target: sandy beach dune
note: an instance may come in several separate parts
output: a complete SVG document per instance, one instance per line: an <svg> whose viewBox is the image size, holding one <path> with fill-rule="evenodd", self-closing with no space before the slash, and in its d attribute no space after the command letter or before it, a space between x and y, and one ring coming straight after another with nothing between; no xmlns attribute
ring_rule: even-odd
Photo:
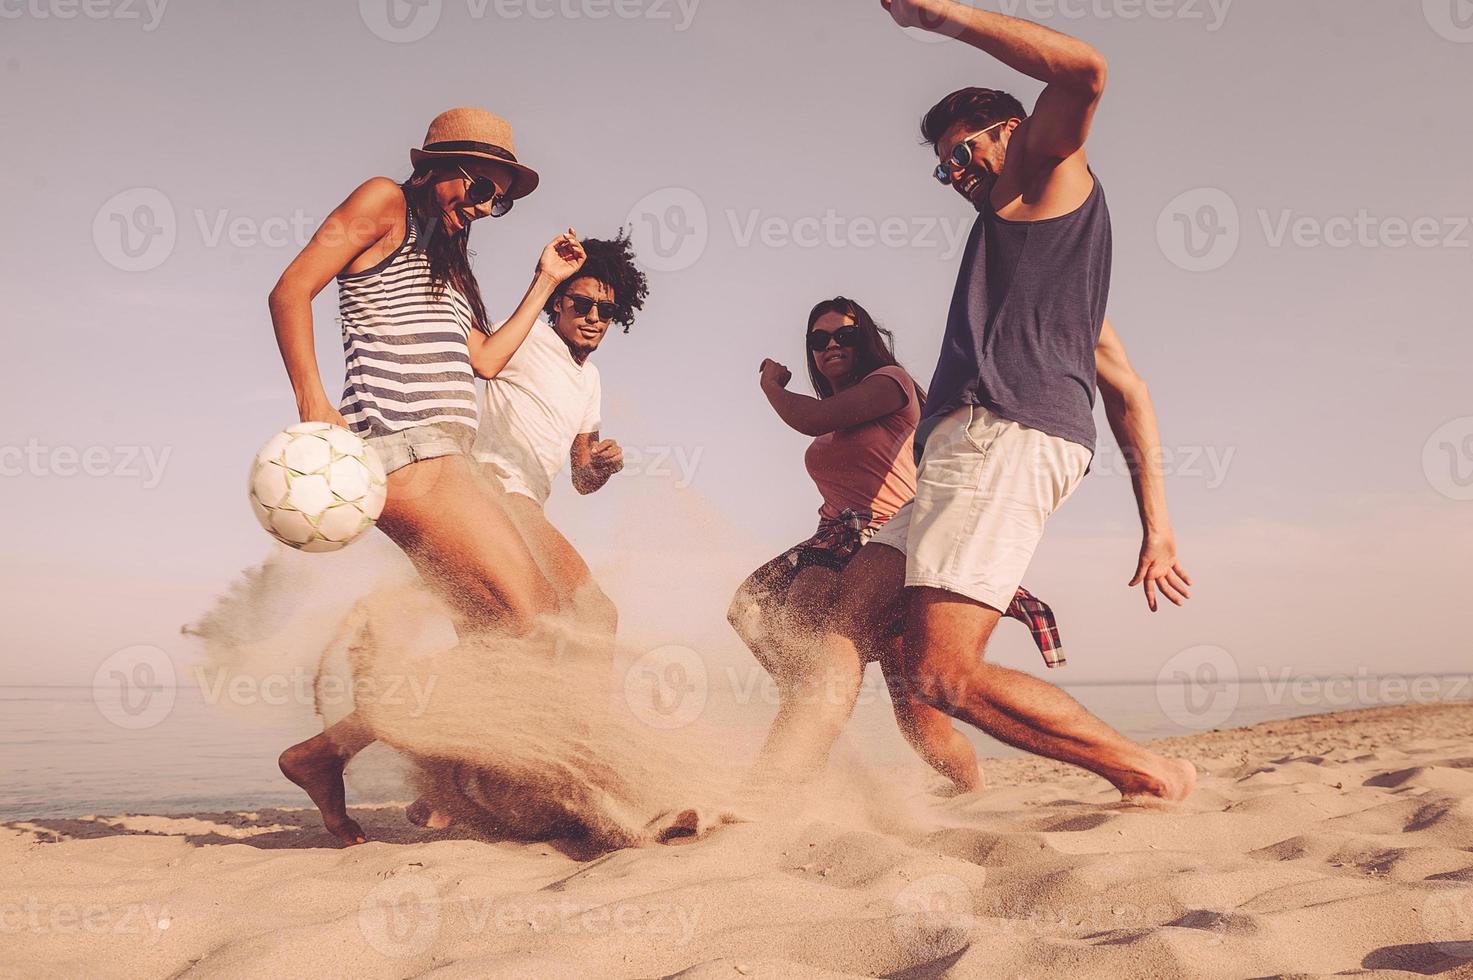
<svg viewBox="0 0 1473 980"><path fill-rule="evenodd" d="M44 819L8 824L0 833L6 875L0 885L0 973L18 977L738 977L1124 976L1137 977L1333 975L1473 977L1473 705L1454 704L1349 711L1161 742L1203 768L1201 787L1187 804L1166 812L1120 807L1104 782L1034 759L998 760L987 764L991 790L947 799L920 769L855 777L828 805L816 798L791 819L724 826L703 841L590 856L573 844L487 842L414 829L395 806L354 810L375 841L349 850L334 849L311 811Z"/></svg>

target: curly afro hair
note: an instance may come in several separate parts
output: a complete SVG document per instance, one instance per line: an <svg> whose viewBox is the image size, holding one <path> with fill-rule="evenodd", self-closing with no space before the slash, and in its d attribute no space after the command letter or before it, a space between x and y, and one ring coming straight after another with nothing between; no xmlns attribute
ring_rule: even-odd
<svg viewBox="0 0 1473 980"><path fill-rule="evenodd" d="M1010 118L1027 119L1027 113L1019 101L1008 93L986 88L968 87L951 93L931 108L922 119L921 126L922 141L936 148L945 132L956 123L963 122L979 129Z"/></svg>
<svg viewBox="0 0 1473 980"><path fill-rule="evenodd" d="M560 285L546 304L544 312L551 316L557 301L572 283L582 278L592 278L608 286L613 292L617 309L613 322L622 325L627 334L637 314L643 307L648 291L646 275L635 265L634 255L627 232L621 227L617 236L610 240L587 238L581 241L586 254L586 261L574 276Z"/></svg>

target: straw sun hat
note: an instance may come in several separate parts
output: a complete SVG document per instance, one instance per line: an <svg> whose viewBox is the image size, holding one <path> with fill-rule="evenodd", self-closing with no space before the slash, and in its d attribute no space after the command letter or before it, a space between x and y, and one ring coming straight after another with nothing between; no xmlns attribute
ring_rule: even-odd
<svg viewBox="0 0 1473 980"><path fill-rule="evenodd" d="M422 148L410 150L411 161L416 167L439 158L458 157L474 157L500 164L514 171L516 176L508 192L509 198L518 199L531 193L539 184L539 176L535 171L516 161L511 125L505 119L481 109L461 107L444 111L430 123Z"/></svg>

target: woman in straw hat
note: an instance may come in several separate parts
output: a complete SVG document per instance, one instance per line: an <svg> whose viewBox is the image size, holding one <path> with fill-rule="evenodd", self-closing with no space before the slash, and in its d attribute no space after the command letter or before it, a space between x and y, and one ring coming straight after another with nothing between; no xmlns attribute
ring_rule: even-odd
<svg viewBox="0 0 1473 980"><path fill-rule="evenodd" d="M478 218L503 215L538 185L538 174L517 160L509 123L482 109L457 108L443 113L431 123L422 148L410 150L414 174L402 184L380 176L363 183L331 214L285 271L269 297L274 327L303 421L325 421L350 428L374 447L388 474L387 502L378 524L454 608L463 626L515 636L531 635L539 617L556 609L556 596L488 486L477 477L469 453L478 426L475 377L496 377L523 342L554 290L581 267L585 252L571 228L544 247L527 291L513 315L493 334L468 257L469 225ZM279 758L282 772L308 792L330 830L346 845L366 839L345 808L342 774L347 760L375 739L361 720L351 715L318 736L290 748ZM313 341L312 299L336 277L347 367L345 389L338 408L329 400L318 373Z"/></svg>

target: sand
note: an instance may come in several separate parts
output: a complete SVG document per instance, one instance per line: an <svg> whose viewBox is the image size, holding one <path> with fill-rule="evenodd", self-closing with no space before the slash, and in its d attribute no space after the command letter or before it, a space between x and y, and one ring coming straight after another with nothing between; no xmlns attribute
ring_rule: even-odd
<svg viewBox="0 0 1473 980"><path fill-rule="evenodd" d="M494 842L409 826L400 807L354 808L374 842L337 850L309 810L33 820L0 829L0 854L7 872L0 884L0 972L7 976L447 977L1256 976L1341 974L1473 977L1473 707L1456 704L1372 709L1269 723L1156 743L1199 764L1205 776L1187 804L1161 811L1121 807L1103 781L1035 759L991 760L984 792L949 798L919 762L896 773L845 775L794 815L720 827L692 843L620 849L594 857L576 842Z"/></svg>

